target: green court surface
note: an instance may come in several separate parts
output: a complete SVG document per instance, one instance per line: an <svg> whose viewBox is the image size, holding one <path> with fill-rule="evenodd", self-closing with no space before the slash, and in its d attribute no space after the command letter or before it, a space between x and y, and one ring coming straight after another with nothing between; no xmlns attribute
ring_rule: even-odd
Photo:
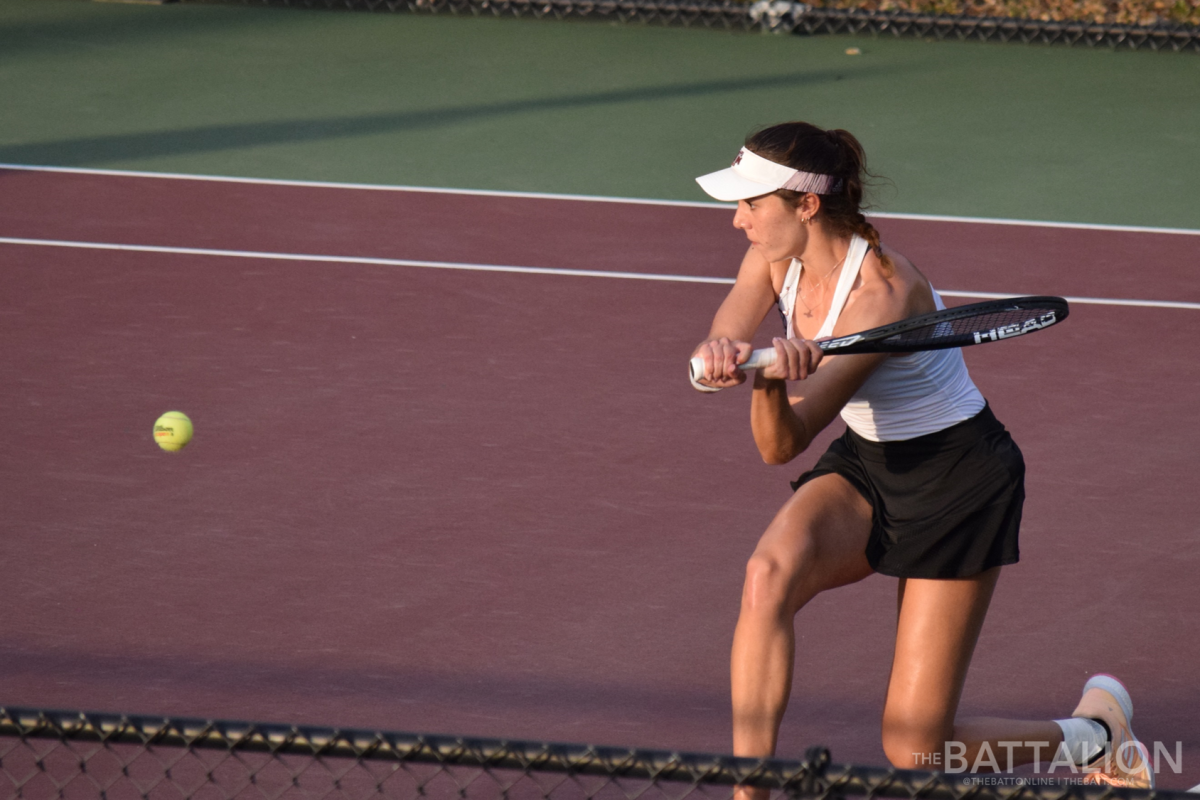
<svg viewBox="0 0 1200 800"><path fill-rule="evenodd" d="M880 211L1200 228L1194 193L1200 173L1200 56L1186 54L854 37L806 37L604 23L353 13L203 5L136 6L69 0L1 0L0 5L0 162L520 191L703 200L691 177L729 162L749 128L793 117L850 130L862 138L875 169L893 181L876 195Z"/></svg>

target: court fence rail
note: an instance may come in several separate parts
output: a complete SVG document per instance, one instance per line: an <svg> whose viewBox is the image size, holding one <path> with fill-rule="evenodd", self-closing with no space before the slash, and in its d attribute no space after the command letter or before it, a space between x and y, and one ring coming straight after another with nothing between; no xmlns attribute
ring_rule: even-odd
<svg viewBox="0 0 1200 800"><path fill-rule="evenodd" d="M80 800L234 800L419 800L716 800L730 798L735 784L769 788L779 798L834 800L853 797L952 800L1194 800L1195 794L1128 790L1065 782L1043 785L1016 782L997 784L970 776L836 765L825 748L811 747L803 761L745 759L728 756L287 725L11 708L0 709L0 782L10 798Z"/></svg>
<svg viewBox="0 0 1200 800"><path fill-rule="evenodd" d="M787 0L759 0L750 4L726 0L182 0L193 3L236 3L245 5L422 13L444 13L564 19L577 18L775 32L805 35L834 34L863 34L945 40L1036 43L1119 48L1200 52L1200 27L1170 24L1144 26L965 15L943 15L861 9L828 8Z"/></svg>

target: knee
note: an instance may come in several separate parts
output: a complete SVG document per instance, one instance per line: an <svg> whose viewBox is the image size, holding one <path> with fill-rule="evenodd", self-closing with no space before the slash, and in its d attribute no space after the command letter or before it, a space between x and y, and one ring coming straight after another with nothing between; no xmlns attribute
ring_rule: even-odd
<svg viewBox="0 0 1200 800"><path fill-rule="evenodd" d="M770 552L756 552L747 563L745 581L742 600L743 608L750 611L775 614L798 611L802 602L799 598L803 593L801 588L809 561L804 552L786 557Z"/></svg>
<svg viewBox="0 0 1200 800"><path fill-rule="evenodd" d="M944 770L945 743L935 738L923 737L890 737L885 734L883 738L884 752L890 764L897 769L918 770Z"/></svg>
<svg viewBox="0 0 1200 800"><path fill-rule="evenodd" d="M945 751L947 739L946 734L942 731L918 725L907 725L893 721L892 725L885 723L882 734L882 743L885 754L892 766L898 769L923 770L944 770Z"/></svg>

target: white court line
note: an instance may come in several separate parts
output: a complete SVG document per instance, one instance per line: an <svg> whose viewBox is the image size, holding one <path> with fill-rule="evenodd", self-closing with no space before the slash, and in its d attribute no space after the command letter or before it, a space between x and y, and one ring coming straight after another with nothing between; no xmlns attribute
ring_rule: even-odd
<svg viewBox="0 0 1200 800"><path fill-rule="evenodd" d="M692 283L732 284L734 279L661 274L514 266L346 256L336 256L160 246L81 242L0 237L0 244L6 244L120 251L293 261L416 267L422 268L585 277L618 278L622 279Z"/></svg>
<svg viewBox="0 0 1200 800"><path fill-rule="evenodd" d="M475 264L471 263L287 253L144 245L139 245L0 237L0 244L132 252L309 262L396 266L471 271L621 279L685 283L733 285L733 278L557 268ZM1070 303L1200 310L1200 303L1192 302L1080 297L1065 297ZM941 296L989 299L1001 299L1023 295L1011 293L1000 293L938 290Z"/></svg>
<svg viewBox="0 0 1200 800"><path fill-rule="evenodd" d="M0 163L0 169L129 177L203 181L275 186L285 186L395 192L417 192L474 196L597 202L705 208L734 209L737 204L693 201L680 201L617 197L491 190L395 185L255 178L174 173L82 168L72 168Z"/></svg>
<svg viewBox="0 0 1200 800"><path fill-rule="evenodd" d="M1069 303L1082 304L1161 308L1172 308L1200 310L1200 303L1180 301L1166 301L1108 298L1080 297L1064 297ZM959 291L944 291L939 289L937 294L950 297L955 297L989 299L1004 299L1012 297L1023 296L1018 294Z"/></svg>
<svg viewBox="0 0 1200 800"><path fill-rule="evenodd" d="M616 203L676 207L735 209L737 204L725 203L546 193L349 183L238 177L156 172L9 164L0 163L0 169L111 176L203 181L263 185L362 190L367 191L410 192L492 197ZM875 218L935 222L942 222L1142 233L1200 236L1200 229L1173 228L972 217L884 212L874 212L867 215Z"/></svg>

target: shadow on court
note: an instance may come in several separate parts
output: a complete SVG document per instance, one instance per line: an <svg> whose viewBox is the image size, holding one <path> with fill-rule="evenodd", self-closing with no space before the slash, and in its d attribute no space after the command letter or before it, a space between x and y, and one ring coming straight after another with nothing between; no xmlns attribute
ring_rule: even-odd
<svg viewBox="0 0 1200 800"><path fill-rule="evenodd" d="M324 141L404 131L426 130L518 115L732 94L755 89L776 88L834 82L845 78L846 70L818 70L742 79L732 79L665 85L435 109L319 118L306 118L248 123L199 126L185 129L83 137L0 147L0 159L10 163L48 165L96 165L133 159L213 152L265 145ZM873 70L856 69L856 76Z"/></svg>

